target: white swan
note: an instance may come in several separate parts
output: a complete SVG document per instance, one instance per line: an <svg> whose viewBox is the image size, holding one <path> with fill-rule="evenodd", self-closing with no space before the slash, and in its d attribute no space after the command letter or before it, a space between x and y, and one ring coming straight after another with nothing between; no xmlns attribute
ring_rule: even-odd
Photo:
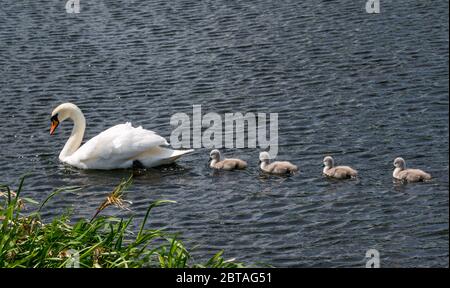
<svg viewBox="0 0 450 288"><path fill-rule="evenodd" d="M358 173L357 171L352 168L348 166L334 166L334 159L330 156L326 156L323 160L324 167L323 172L324 175L333 178L340 179L353 178L357 177Z"/></svg>
<svg viewBox="0 0 450 288"><path fill-rule="evenodd" d="M393 177L398 180L400 180L406 182L418 182L431 180L431 175L419 169L406 169L406 163L404 159L400 157L399 157L395 159L393 164L395 168L393 173Z"/></svg>
<svg viewBox="0 0 450 288"><path fill-rule="evenodd" d="M210 152L210 168L211 168L219 170L227 170L244 169L247 167L247 163L244 161L240 159L232 158L226 158L221 161L221 155L219 150L215 149Z"/></svg>
<svg viewBox="0 0 450 288"><path fill-rule="evenodd" d="M270 174L287 175L291 174L292 175L298 172L299 170L297 166L287 161L276 161L272 163L268 163L270 162L270 157L269 153L264 151L260 153L259 157L260 163L260 168L262 171Z"/></svg>
<svg viewBox="0 0 450 288"><path fill-rule="evenodd" d="M116 125L106 130L89 140L84 145L80 147L83 137L86 125L85 117L79 108L75 105L71 103L64 103L55 108L51 115L51 125L50 134L52 135L60 123L69 118L75 123L70 137L59 155L59 159L63 162L81 169L100 169L105 170L121 168L129 168L134 166L145 167L153 167L165 164L170 164L183 155L194 150L174 150L164 147L169 145L166 140L152 131L146 130L141 127L135 128L129 123Z"/></svg>

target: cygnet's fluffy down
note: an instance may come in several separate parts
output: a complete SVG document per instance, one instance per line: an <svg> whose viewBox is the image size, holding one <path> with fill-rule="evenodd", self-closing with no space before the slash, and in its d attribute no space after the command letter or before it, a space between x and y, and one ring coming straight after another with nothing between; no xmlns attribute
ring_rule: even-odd
<svg viewBox="0 0 450 288"><path fill-rule="evenodd" d="M323 160L324 167L323 172L325 176L337 179L344 179L353 178L357 177L358 173L357 171L352 168L348 166L335 166L334 163L334 159L330 156L326 156Z"/></svg>
<svg viewBox="0 0 450 288"><path fill-rule="evenodd" d="M291 175L296 174L299 170L297 166L287 161L277 161L270 163L270 156L268 152L261 152L259 156L260 164L260 169L264 172L271 174L284 175Z"/></svg>
<svg viewBox="0 0 450 288"><path fill-rule="evenodd" d="M399 157L395 159L393 164L395 168L393 173L393 177L398 180L400 180L406 182L418 182L431 180L431 175L419 169L406 169L406 163L404 159L400 157Z"/></svg>
<svg viewBox="0 0 450 288"><path fill-rule="evenodd" d="M247 163L244 161L240 159L232 158L228 159L226 158L222 160L221 161L221 156L220 151L219 151L215 149L210 152L210 168L216 169L219 170L227 170L244 169L247 167Z"/></svg>

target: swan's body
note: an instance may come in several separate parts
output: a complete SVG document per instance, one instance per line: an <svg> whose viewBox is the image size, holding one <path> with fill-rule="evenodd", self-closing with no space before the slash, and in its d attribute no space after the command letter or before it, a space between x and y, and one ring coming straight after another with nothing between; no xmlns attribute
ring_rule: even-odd
<svg viewBox="0 0 450 288"><path fill-rule="evenodd" d="M418 182L431 180L431 175L419 169L406 169L406 163L404 159L400 157L399 157L394 160L394 166L395 168L393 173L393 177L398 180L400 180L406 182Z"/></svg>
<svg viewBox="0 0 450 288"><path fill-rule="evenodd" d="M358 172L352 168L348 166L334 166L334 159L330 156L326 156L323 161L324 166L323 173L325 176L338 179L341 179L356 178L358 174Z"/></svg>
<svg viewBox="0 0 450 288"><path fill-rule="evenodd" d="M101 169L105 170L123 168L130 168L137 163L141 166L146 167L153 167L165 164L169 164L173 162L184 154L191 152L193 150L174 150L164 147L169 145L166 140L152 131L146 130L141 127L135 128L129 123L116 125L102 132L88 141L80 147L83 138L86 125L85 119L81 111L76 105L70 103L66 103L58 106L52 113L52 122L51 135L59 124L59 123L69 118L75 123L70 137L59 155L59 159L63 162L81 169Z"/></svg>
<svg viewBox="0 0 450 288"><path fill-rule="evenodd" d="M247 163L244 161L240 159L232 158L226 158L222 160L219 159L221 159L221 155L219 151L215 149L210 152L210 157L211 161L209 166L214 169L221 170L227 170L244 169L247 167Z"/></svg>
<svg viewBox="0 0 450 288"><path fill-rule="evenodd" d="M259 157L260 161L260 169L264 172L271 174L284 175L294 174L298 172L299 170L297 166L287 161L277 161L270 163L270 156L268 152L261 152Z"/></svg>

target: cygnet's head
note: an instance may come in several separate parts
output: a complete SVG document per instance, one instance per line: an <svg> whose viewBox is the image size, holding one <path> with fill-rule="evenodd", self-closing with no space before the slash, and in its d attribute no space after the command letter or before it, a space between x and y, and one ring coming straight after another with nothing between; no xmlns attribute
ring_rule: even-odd
<svg viewBox="0 0 450 288"><path fill-rule="evenodd" d="M264 151L265 152L261 152L259 156L260 163L263 162L269 162L270 158L270 157L269 153Z"/></svg>
<svg viewBox="0 0 450 288"><path fill-rule="evenodd" d="M323 160L323 165L328 168L330 168L334 167L334 159L330 156L326 156Z"/></svg>
<svg viewBox="0 0 450 288"><path fill-rule="evenodd" d="M220 151L216 149L215 149L211 151L210 154L210 160L214 160L219 161L221 157Z"/></svg>
<svg viewBox="0 0 450 288"><path fill-rule="evenodd" d="M397 157L394 161L393 165L394 165L395 168L398 168L405 169L406 165L405 160L403 158L399 157Z"/></svg>

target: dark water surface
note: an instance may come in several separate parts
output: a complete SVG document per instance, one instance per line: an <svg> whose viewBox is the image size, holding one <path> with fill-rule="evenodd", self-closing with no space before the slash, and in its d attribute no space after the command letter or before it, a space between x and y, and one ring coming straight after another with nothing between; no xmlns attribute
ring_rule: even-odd
<svg viewBox="0 0 450 288"><path fill-rule="evenodd" d="M261 177L257 168L259 149L223 150L226 156L237 156L249 161L248 171L213 174L207 167L208 149L198 149L175 166L149 170L136 177L126 199L133 201L132 212L105 211L117 215L135 214L141 219L150 203L157 199L170 199L178 202L153 211L147 227L165 227L168 231L181 232L189 248L198 245L193 254L197 260L211 256L220 249L225 249L225 256L249 263L262 262L283 267L364 267L366 249L375 248L380 251L382 267L449 266L449 170L448 1L381 1L381 15L370 15L365 12L365 1L127 1L81 0L81 14L66 14L63 1L16 1L0 1L0 182L16 185L21 174L31 173L26 182L26 195L41 201L57 186L80 185L85 188L75 193L63 193L48 203L45 218L73 208L75 217L92 216L96 208L113 186L131 171L81 171L59 164L58 155L70 133L71 124L63 123L54 137L49 136L49 120L52 109L62 102L73 101L83 110L87 119L86 140L111 126L129 121L169 138L172 128L169 123L171 115L178 112L192 113L192 104L202 104L203 113L250 112L279 113L279 159L289 159L300 166L302 173L292 178ZM391 177L393 158L403 156L409 165L429 171L435 177L431 183L407 185L394 184ZM338 164L349 164L358 169L361 176L358 181L332 182L321 177L321 161L325 154L333 154Z"/></svg>

